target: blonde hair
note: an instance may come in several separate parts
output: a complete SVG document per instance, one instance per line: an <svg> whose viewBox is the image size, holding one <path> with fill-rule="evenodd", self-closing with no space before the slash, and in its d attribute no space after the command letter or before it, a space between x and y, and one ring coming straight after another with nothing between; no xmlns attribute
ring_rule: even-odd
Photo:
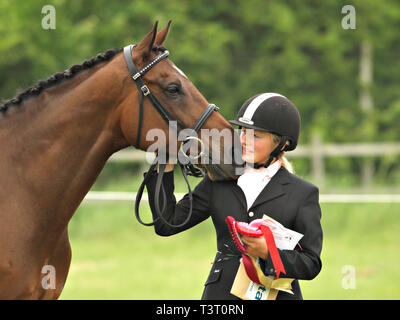
<svg viewBox="0 0 400 320"><path fill-rule="evenodd" d="M291 173L294 173L294 169L293 166L285 156L285 152L281 152L278 158L278 161L280 161L282 166L288 171ZM281 141L281 136L272 133L268 133L272 139L272 140L275 144L279 144ZM287 144L289 143L288 141Z"/></svg>

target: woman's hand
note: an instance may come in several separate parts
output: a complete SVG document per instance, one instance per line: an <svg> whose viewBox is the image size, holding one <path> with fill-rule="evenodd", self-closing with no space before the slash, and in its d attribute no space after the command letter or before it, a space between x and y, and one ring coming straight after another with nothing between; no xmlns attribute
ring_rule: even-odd
<svg viewBox="0 0 400 320"><path fill-rule="evenodd" d="M165 169L164 173L165 172L169 172L174 170L175 163L167 163ZM157 171L158 173L160 172L159 169L159 164L157 167Z"/></svg>
<svg viewBox="0 0 400 320"><path fill-rule="evenodd" d="M169 158L166 165L164 173L165 172L169 172L174 170L175 165L177 161L176 162L176 158L170 157L172 158ZM157 166L157 170L158 174L160 172L159 169L159 163ZM156 155L157 157L157 154Z"/></svg>
<svg viewBox="0 0 400 320"><path fill-rule="evenodd" d="M246 249L247 252L252 255L255 256L259 257L264 260L267 260L268 256L268 249L265 238L261 236L257 237L254 237L243 235L242 234L241 239L245 245Z"/></svg>

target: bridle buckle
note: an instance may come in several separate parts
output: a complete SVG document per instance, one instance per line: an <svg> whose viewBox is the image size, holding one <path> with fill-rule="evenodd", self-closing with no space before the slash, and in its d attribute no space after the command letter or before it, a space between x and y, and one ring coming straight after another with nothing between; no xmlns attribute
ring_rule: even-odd
<svg viewBox="0 0 400 320"><path fill-rule="evenodd" d="M144 95L145 96L146 96L151 93L150 92L149 88L145 85L144 85L140 88Z"/></svg>
<svg viewBox="0 0 400 320"><path fill-rule="evenodd" d="M132 76L133 80L135 80L135 81L141 76L139 72L138 72Z"/></svg>

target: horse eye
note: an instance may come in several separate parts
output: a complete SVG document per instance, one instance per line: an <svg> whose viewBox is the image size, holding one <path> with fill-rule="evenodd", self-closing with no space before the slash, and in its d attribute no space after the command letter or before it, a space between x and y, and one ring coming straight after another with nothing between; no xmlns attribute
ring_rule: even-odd
<svg viewBox="0 0 400 320"><path fill-rule="evenodd" d="M180 85L174 83L169 85L163 90L167 93L167 94L171 96L175 96L175 97L182 93L182 90Z"/></svg>

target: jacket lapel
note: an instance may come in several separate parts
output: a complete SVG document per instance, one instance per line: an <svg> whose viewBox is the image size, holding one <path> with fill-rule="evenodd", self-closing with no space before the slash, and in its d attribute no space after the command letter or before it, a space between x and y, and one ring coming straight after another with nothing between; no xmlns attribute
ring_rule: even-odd
<svg viewBox="0 0 400 320"><path fill-rule="evenodd" d="M243 192L243 190L237 185L237 181L235 180L233 184L233 192L246 212L247 212L247 203L245 195Z"/></svg>
<svg viewBox="0 0 400 320"><path fill-rule="evenodd" d="M271 200L281 196L285 193L284 189L282 185L290 182L289 181L287 174L288 174L287 170L282 167L281 167L275 175L273 176L271 180L258 196L249 210L263 203Z"/></svg>

